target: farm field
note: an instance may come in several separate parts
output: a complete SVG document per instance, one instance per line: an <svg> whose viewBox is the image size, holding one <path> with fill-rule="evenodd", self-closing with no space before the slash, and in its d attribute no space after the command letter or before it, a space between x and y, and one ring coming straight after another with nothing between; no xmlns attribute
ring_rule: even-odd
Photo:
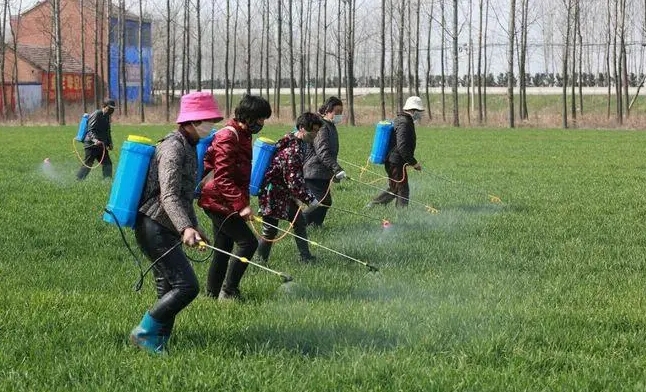
<svg viewBox="0 0 646 392"><path fill-rule="evenodd" d="M299 265L293 240L289 236L274 246L269 266L292 275L295 281L284 285L279 278L250 266L241 285L246 303L219 303L202 294L180 314L166 357L152 357L128 344L128 333L155 298L152 278L147 276L141 293L132 290L139 273L116 228L100 220L112 185L102 179L98 168L82 183L73 177L80 164L71 149L76 127L0 127L0 221L4 225L0 239L0 391L355 391L646 390L646 292L646 194L646 133L633 131L462 128L458 129L419 127L417 155L424 169L421 173L410 171L411 205L404 211L391 207L363 208L386 182L376 175L341 162L352 179L333 186L334 205L372 218L331 209L324 228L309 231L310 240L379 267L378 273L318 247L312 249L320 261L313 265ZM373 127L339 127L342 160L363 166L370 152ZM113 124L115 173L121 144L129 133L161 138L170 126L124 126ZM290 128L272 125L259 135L277 139ZM203 288L209 263L193 264ZM202 225L212 232L205 214L199 214ZM202 260L206 254L190 250L190 256ZM391 228L383 229L379 219L389 219ZM382 175L383 167L371 165L368 169ZM499 196L503 203L491 203L489 195ZM127 240L134 246L134 235L127 229Z"/></svg>

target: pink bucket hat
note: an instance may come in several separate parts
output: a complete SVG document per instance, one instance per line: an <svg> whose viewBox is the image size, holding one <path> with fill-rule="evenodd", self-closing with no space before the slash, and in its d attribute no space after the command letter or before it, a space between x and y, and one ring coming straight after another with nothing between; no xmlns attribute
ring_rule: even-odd
<svg viewBox="0 0 646 392"><path fill-rule="evenodd" d="M200 121L213 119L217 122L224 118L219 110L218 105L213 95L207 92L195 92L181 96L180 111L176 122L181 123L193 121Z"/></svg>

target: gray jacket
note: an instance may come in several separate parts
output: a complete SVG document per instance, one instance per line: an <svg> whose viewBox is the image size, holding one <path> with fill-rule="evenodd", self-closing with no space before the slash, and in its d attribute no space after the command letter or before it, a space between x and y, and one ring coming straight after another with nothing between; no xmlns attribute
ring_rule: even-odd
<svg viewBox="0 0 646 392"><path fill-rule="evenodd" d="M179 234L187 227L197 227L198 223L193 204L194 190L196 186L196 180L197 158L196 147L190 144L185 136L179 131L174 131L165 137L157 146L148 171L146 183L140 204L139 211L162 225Z"/></svg>
<svg viewBox="0 0 646 392"><path fill-rule="evenodd" d="M324 125L320 129L312 145L308 146L306 153L305 163L303 169L305 179L318 179L329 180L337 173L343 170L337 161L339 150L339 145L338 132L334 123L330 121L323 119Z"/></svg>
<svg viewBox="0 0 646 392"><path fill-rule="evenodd" d="M88 118L87 131L84 141L85 148L93 145L98 141L102 142L107 145L112 145L110 116L103 113L100 109L93 112Z"/></svg>
<svg viewBox="0 0 646 392"><path fill-rule="evenodd" d="M394 128L390 136L387 159L389 162L398 165L402 165L406 164L410 165L414 165L418 163L414 155L416 147L416 135L414 122L411 115L404 112L400 112L393 122Z"/></svg>

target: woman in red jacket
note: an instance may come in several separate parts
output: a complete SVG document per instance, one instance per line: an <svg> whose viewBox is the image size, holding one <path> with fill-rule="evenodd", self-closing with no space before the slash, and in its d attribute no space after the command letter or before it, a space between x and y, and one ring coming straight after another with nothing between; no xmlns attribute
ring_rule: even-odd
<svg viewBox="0 0 646 392"><path fill-rule="evenodd" d="M257 239L247 224L253 217L250 202L249 190L252 156L252 134L256 134L262 129L265 120L271 116L271 105L262 97L245 95L235 109L235 117L227 122L226 126L217 132L204 157L204 171L206 175L198 205L203 208L212 221L215 235L214 246L231 253L236 243L237 249L233 253L239 257L252 258L257 248ZM239 284L248 264L219 252L215 252L209 270L206 287L207 295L221 299L240 299Z"/></svg>

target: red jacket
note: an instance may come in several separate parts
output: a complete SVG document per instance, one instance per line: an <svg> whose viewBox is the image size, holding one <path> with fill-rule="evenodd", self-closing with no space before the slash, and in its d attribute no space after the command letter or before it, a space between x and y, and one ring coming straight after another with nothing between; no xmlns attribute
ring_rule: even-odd
<svg viewBox="0 0 646 392"><path fill-rule="evenodd" d="M241 128L235 120L229 120L225 127L216 132L215 136L204 157L204 170L206 174L213 170L213 178L204 184L198 203L200 207L210 211L226 215L240 211L250 204L249 190L252 156L252 138L249 130ZM235 132L229 128L234 128Z"/></svg>

